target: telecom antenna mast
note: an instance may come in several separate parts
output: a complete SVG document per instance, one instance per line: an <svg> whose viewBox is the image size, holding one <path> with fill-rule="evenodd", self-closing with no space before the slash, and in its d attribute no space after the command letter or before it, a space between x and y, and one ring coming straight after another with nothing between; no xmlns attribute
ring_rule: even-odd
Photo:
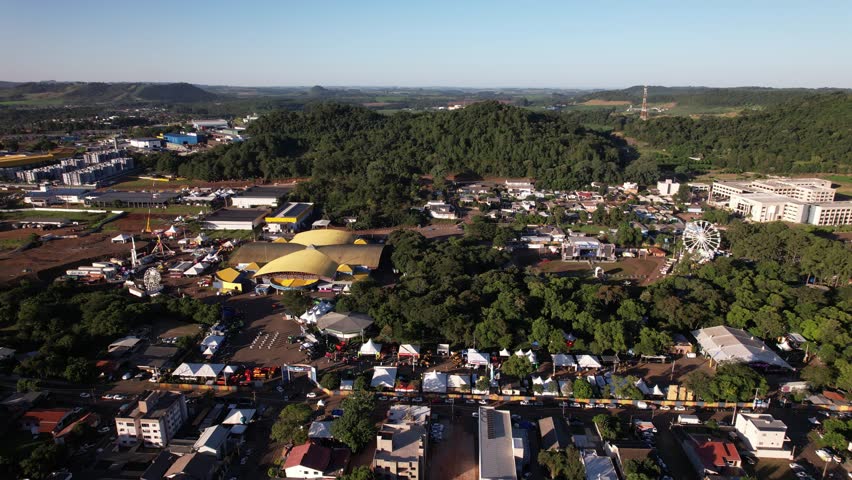
<svg viewBox="0 0 852 480"><path fill-rule="evenodd" d="M648 91L648 87L644 85L642 104L640 112L640 119L644 121L648 120L648 108L647 103Z"/></svg>

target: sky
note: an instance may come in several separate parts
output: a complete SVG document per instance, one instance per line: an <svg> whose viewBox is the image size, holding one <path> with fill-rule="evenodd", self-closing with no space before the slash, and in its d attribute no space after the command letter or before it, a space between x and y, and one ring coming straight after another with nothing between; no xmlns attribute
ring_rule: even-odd
<svg viewBox="0 0 852 480"><path fill-rule="evenodd" d="M594 88L617 88L640 84L678 86L852 87L852 1L723 0L703 1L612 0L558 1L395 0L159 1L0 0L4 20L0 32L0 81L116 81L185 82L212 85L272 86L412 86Z"/></svg>

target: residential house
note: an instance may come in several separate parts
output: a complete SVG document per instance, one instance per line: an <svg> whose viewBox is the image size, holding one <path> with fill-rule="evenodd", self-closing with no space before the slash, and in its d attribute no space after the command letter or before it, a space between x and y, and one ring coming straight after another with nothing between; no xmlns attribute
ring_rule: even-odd
<svg viewBox="0 0 852 480"><path fill-rule="evenodd" d="M737 433L746 448L758 457L792 459L792 450L784 448L786 437L787 425L768 414L756 414L738 413L734 426Z"/></svg>
<svg viewBox="0 0 852 480"><path fill-rule="evenodd" d="M321 479L334 478L339 475L348 463L350 453L348 449L330 448L309 442L292 448L282 466L286 478L307 479Z"/></svg>

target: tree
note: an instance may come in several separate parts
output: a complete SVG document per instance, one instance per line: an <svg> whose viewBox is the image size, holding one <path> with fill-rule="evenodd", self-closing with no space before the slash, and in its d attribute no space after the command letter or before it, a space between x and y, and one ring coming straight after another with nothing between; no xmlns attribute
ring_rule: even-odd
<svg viewBox="0 0 852 480"><path fill-rule="evenodd" d="M68 381L79 384L84 384L90 382L95 376L96 372L92 364L84 358L69 358L63 375Z"/></svg>
<svg viewBox="0 0 852 480"><path fill-rule="evenodd" d="M341 480L374 480L375 477L371 469L367 466L361 465L352 470L349 474L346 474L341 477Z"/></svg>
<svg viewBox="0 0 852 480"><path fill-rule="evenodd" d="M629 375L625 377L620 377L613 375L612 378L612 383L615 387L615 395L617 398L634 400L642 400L644 396L639 388L635 385L638 380L635 376Z"/></svg>
<svg viewBox="0 0 852 480"><path fill-rule="evenodd" d="M369 390L370 384L369 380L363 375L359 375L355 380L353 386L353 390L358 391L362 391Z"/></svg>
<svg viewBox="0 0 852 480"><path fill-rule="evenodd" d="M602 440L609 441L616 440L619 436L621 432L621 426L617 417L606 414L599 414L593 417L593 421L597 427Z"/></svg>
<svg viewBox="0 0 852 480"><path fill-rule="evenodd" d="M307 439L307 433L306 425L311 416L311 410L309 406L305 404L293 404L285 407L279 414L277 421L273 424L270 437L274 442L282 442L295 445L304 443Z"/></svg>
<svg viewBox="0 0 852 480"><path fill-rule="evenodd" d="M578 450L574 446L569 446L565 451L551 450L543 450L539 452L538 458L538 462L548 470L551 479L568 480L585 480L585 468L581 460Z"/></svg>
<svg viewBox="0 0 852 480"><path fill-rule="evenodd" d="M480 391L489 392L490 390L490 380L487 374L483 374L485 375L480 375L477 379L475 386L476 390Z"/></svg>
<svg viewBox="0 0 852 480"><path fill-rule="evenodd" d="M374 424L370 421L369 416L356 416L344 408L344 415L333 421L331 425L331 432L335 439L348 446L353 452L357 452L362 448L368 444L375 441L375 435L376 429Z"/></svg>
<svg viewBox="0 0 852 480"><path fill-rule="evenodd" d="M534 372L534 368L528 357L519 355L513 355L504 361L501 367L501 370L505 375L519 379L524 379Z"/></svg>
<svg viewBox="0 0 852 480"><path fill-rule="evenodd" d="M573 381L573 397L577 399L591 399L594 393L591 385L585 378L579 377Z"/></svg>
<svg viewBox="0 0 852 480"><path fill-rule="evenodd" d="M667 333L654 329L643 327L640 332L639 341L634 345L633 350L637 355L646 355L651 356L665 353L672 344L672 339Z"/></svg>
<svg viewBox="0 0 852 480"><path fill-rule="evenodd" d="M299 290L288 290L283 292L278 298L279 303L280 303L285 311L291 315L298 316L310 308L312 304L312 299Z"/></svg>
<svg viewBox="0 0 852 480"><path fill-rule="evenodd" d="M38 379L21 378L17 380L16 388L17 392L23 393L32 392L37 392L41 390L41 383Z"/></svg>
<svg viewBox="0 0 852 480"><path fill-rule="evenodd" d="M27 477L38 480L47 478L56 467L62 456L62 451L58 445L51 443L45 443L35 448L31 453L29 457L20 462L20 466L21 472Z"/></svg>
<svg viewBox="0 0 852 480"><path fill-rule="evenodd" d="M655 480L659 478L661 474L661 471L659 467L654 461L649 458L644 458L642 459L633 459L627 460L624 464L624 469L627 480Z"/></svg>
<svg viewBox="0 0 852 480"><path fill-rule="evenodd" d="M674 196L674 200L679 203L689 203L692 197L691 188L687 183L681 183L678 190Z"/></svg>
<svg viewBox="0 0 852 480"><path fill-rule="evenodd" d="M768 387L765 377L759 374L745 364L735 363L722 363L712 377L704 372L696 371L687 376L685 380L685 385L701 398L706 401L749 401L756 395L765 395Z"/></svg>
<svg viewBox="0 0 852 480"><path fill-rule="evenodd" d="M320 385L324 388L330 390L337 390L340 386L341 382L340 377L338 374L331 372L327 372L320 380Z"/></svg>
<svg viewBox="0 0 852 480"><path fill-rule="evenodd" d="M801 370L801 378L809 383L811 388L818 389L832 384L836 373L834 369L827 365L821 365L816 363L812 363Z"/></svg>

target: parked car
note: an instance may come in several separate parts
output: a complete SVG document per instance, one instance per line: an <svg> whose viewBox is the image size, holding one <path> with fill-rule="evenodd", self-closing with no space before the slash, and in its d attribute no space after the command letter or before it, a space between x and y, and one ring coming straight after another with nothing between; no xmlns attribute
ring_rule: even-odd
<svg viewBox="0 0 852 480"><path fill-rule="evenodd" d="M82 398L86 399L91 397L91 394L86 392L83 392L79 394L80 398Z"/></svg>
<svg viewBox="0 0 852 480"><path fill-rule="evenodd" d="M417 403L421 403L423 402L423 398L421 397L414 397L412 400L412 402Z"/></svg>
<svg viewBox="0 0 852 480"><path fill-rule="evenodd" d="M681 411L686 411L686 408L683 406L676 406L675 408L674 406L674 411L683 412Z"/></svg>
<svg viewBox="0 0 852 480"><path fill-rule="evenodd" d="M833 460L833 456L830 452L825 449L819 449L814 453L816 453L818 457L822 459L823 461L828 462Z"/></svg>
<svg viewBox="0 0 852 480"><path fill-rule="evenodd" d="M666 405L662 405L658 408L663 411L668 411L672 408Z"/></svg>
<svg viewBox="0 0 852 480"><path fill-rule="evenodd" d="M488 405L488 401L485 399L480 399L478 403L481 405Z"/></svg>
<svg viewBox="0 0 852 480"><path fill-rule="evenodd" d="M527 400L522 400L521 402L520 400L520 405L525 406L531 405L529 404L531 403Z"/></svg>
<svg viewBox="0 0 852 480"><path fill-rule="evenodd" d="M316 398L317 396L318 395L314 392L308 392L306 395L307 398Z"/></svg>

